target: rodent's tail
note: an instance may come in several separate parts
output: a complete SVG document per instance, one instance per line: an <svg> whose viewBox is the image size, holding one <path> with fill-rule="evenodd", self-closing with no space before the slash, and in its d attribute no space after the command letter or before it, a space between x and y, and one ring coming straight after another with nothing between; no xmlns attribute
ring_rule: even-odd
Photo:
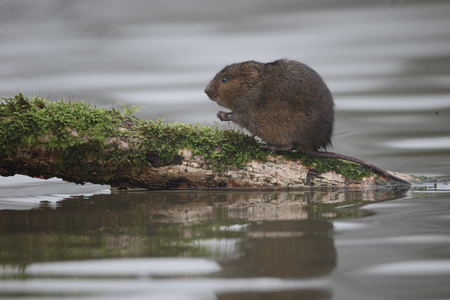
<svg viewBox="0 0 450 300"><path fill-rule="evenodd" d="M370 163L357 158L337 153L331 152L326 152L318 151L311 154L321 157L340 159L348 161L357 163L368 167L386 177L403 183L407 185L411 185L411 183L403 179L391 174L384 170Z"/></svg>

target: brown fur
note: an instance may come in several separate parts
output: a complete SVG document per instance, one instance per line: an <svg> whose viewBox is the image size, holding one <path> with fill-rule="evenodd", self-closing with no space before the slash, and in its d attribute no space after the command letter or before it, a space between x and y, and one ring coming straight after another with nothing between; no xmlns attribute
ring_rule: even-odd
<svg viewBox="0 0 450 300"><path fill-rule="evenodd" d="M232 120L272 145L274 149L285 148L294 148L300 151L313 153L321 149L325 149L330 146L333 132L334 116L334 105L332 97L325 83L316 72L304 64L290 60L279 60L267 64L251 61L230 65L221 70L208 85L205 90L210 99L233 112ZM227 82L222 82L222 78L227 78Z"/></svg>
<svg viewBox="0 0 450 300"><path fill-rule="evenodd" d="M331 146L334 122L334 103L330 92L323 80L313 69L297 61L283 59L268 63L250 61L229 65L219 72L206 87L205 92L211 100L232 111L228 113L220 110L217 115L221 121L233 121L268 143L265 147L276 151L296 149L300 151L324 157L342 159L365 165L387 177L408 184L408 182L393 175L367 162L351 157L336 153L319 151Z"/></svg>

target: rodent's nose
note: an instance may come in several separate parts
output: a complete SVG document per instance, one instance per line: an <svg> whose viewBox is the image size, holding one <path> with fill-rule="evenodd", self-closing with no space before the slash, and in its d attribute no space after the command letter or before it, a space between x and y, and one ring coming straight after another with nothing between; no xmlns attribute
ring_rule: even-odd
<svg viewBox="0 0 450 300"><path fill-rule="evenodd" d="M213 90L210 85L211 84L208 84L205 89L204 92L209 96L207 97L211 98L213 94Z"/></svg>

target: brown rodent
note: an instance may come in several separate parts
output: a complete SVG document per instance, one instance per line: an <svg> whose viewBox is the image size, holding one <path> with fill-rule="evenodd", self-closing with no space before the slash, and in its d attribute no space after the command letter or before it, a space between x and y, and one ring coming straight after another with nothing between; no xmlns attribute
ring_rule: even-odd
<svg viewBox="0 0 450 300"><path fill-rule="evenodd" d="M409 183L371 164L355 158L331 152L323 152L331 145L334 123L334 103L330 91L318 73L306 65L296 61L283 59L268 63L250 61L229 65L219 72L206 87L205 92L211 100L216 102L220 105L231 110L231 112L219 111L217 115L221 121L232 121L269 143L263 147L276 151L284 151L294 149L319 156L346 160L366 165L385 176L405 183Z"/></svg>

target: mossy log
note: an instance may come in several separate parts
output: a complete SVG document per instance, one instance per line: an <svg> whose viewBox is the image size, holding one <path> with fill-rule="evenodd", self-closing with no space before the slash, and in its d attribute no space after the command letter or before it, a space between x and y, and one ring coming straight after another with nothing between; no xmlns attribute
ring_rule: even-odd
<svg viewBox="0 0 450 300"><path fill-rule="evenodd" d="M374 173L371 169L357 164L339 160L319 158L293 151L274 154L263 148L258 140L238 130L223 130L214 126L203 126L175 123L166 123L161 120L145 121L132 116L136 107L126 108L121 111L96 107L81 101L63 101L53 102L39 98L29 99L18 93L14 98L2 98L0 104L0 176L9 176L20 174L42 178L60 177L64 180L81 184L88 182L122 188L133 187L153 189L208 188L251 188L353 187L357 188L405 184L400 181L394 181Z"/></svg>

